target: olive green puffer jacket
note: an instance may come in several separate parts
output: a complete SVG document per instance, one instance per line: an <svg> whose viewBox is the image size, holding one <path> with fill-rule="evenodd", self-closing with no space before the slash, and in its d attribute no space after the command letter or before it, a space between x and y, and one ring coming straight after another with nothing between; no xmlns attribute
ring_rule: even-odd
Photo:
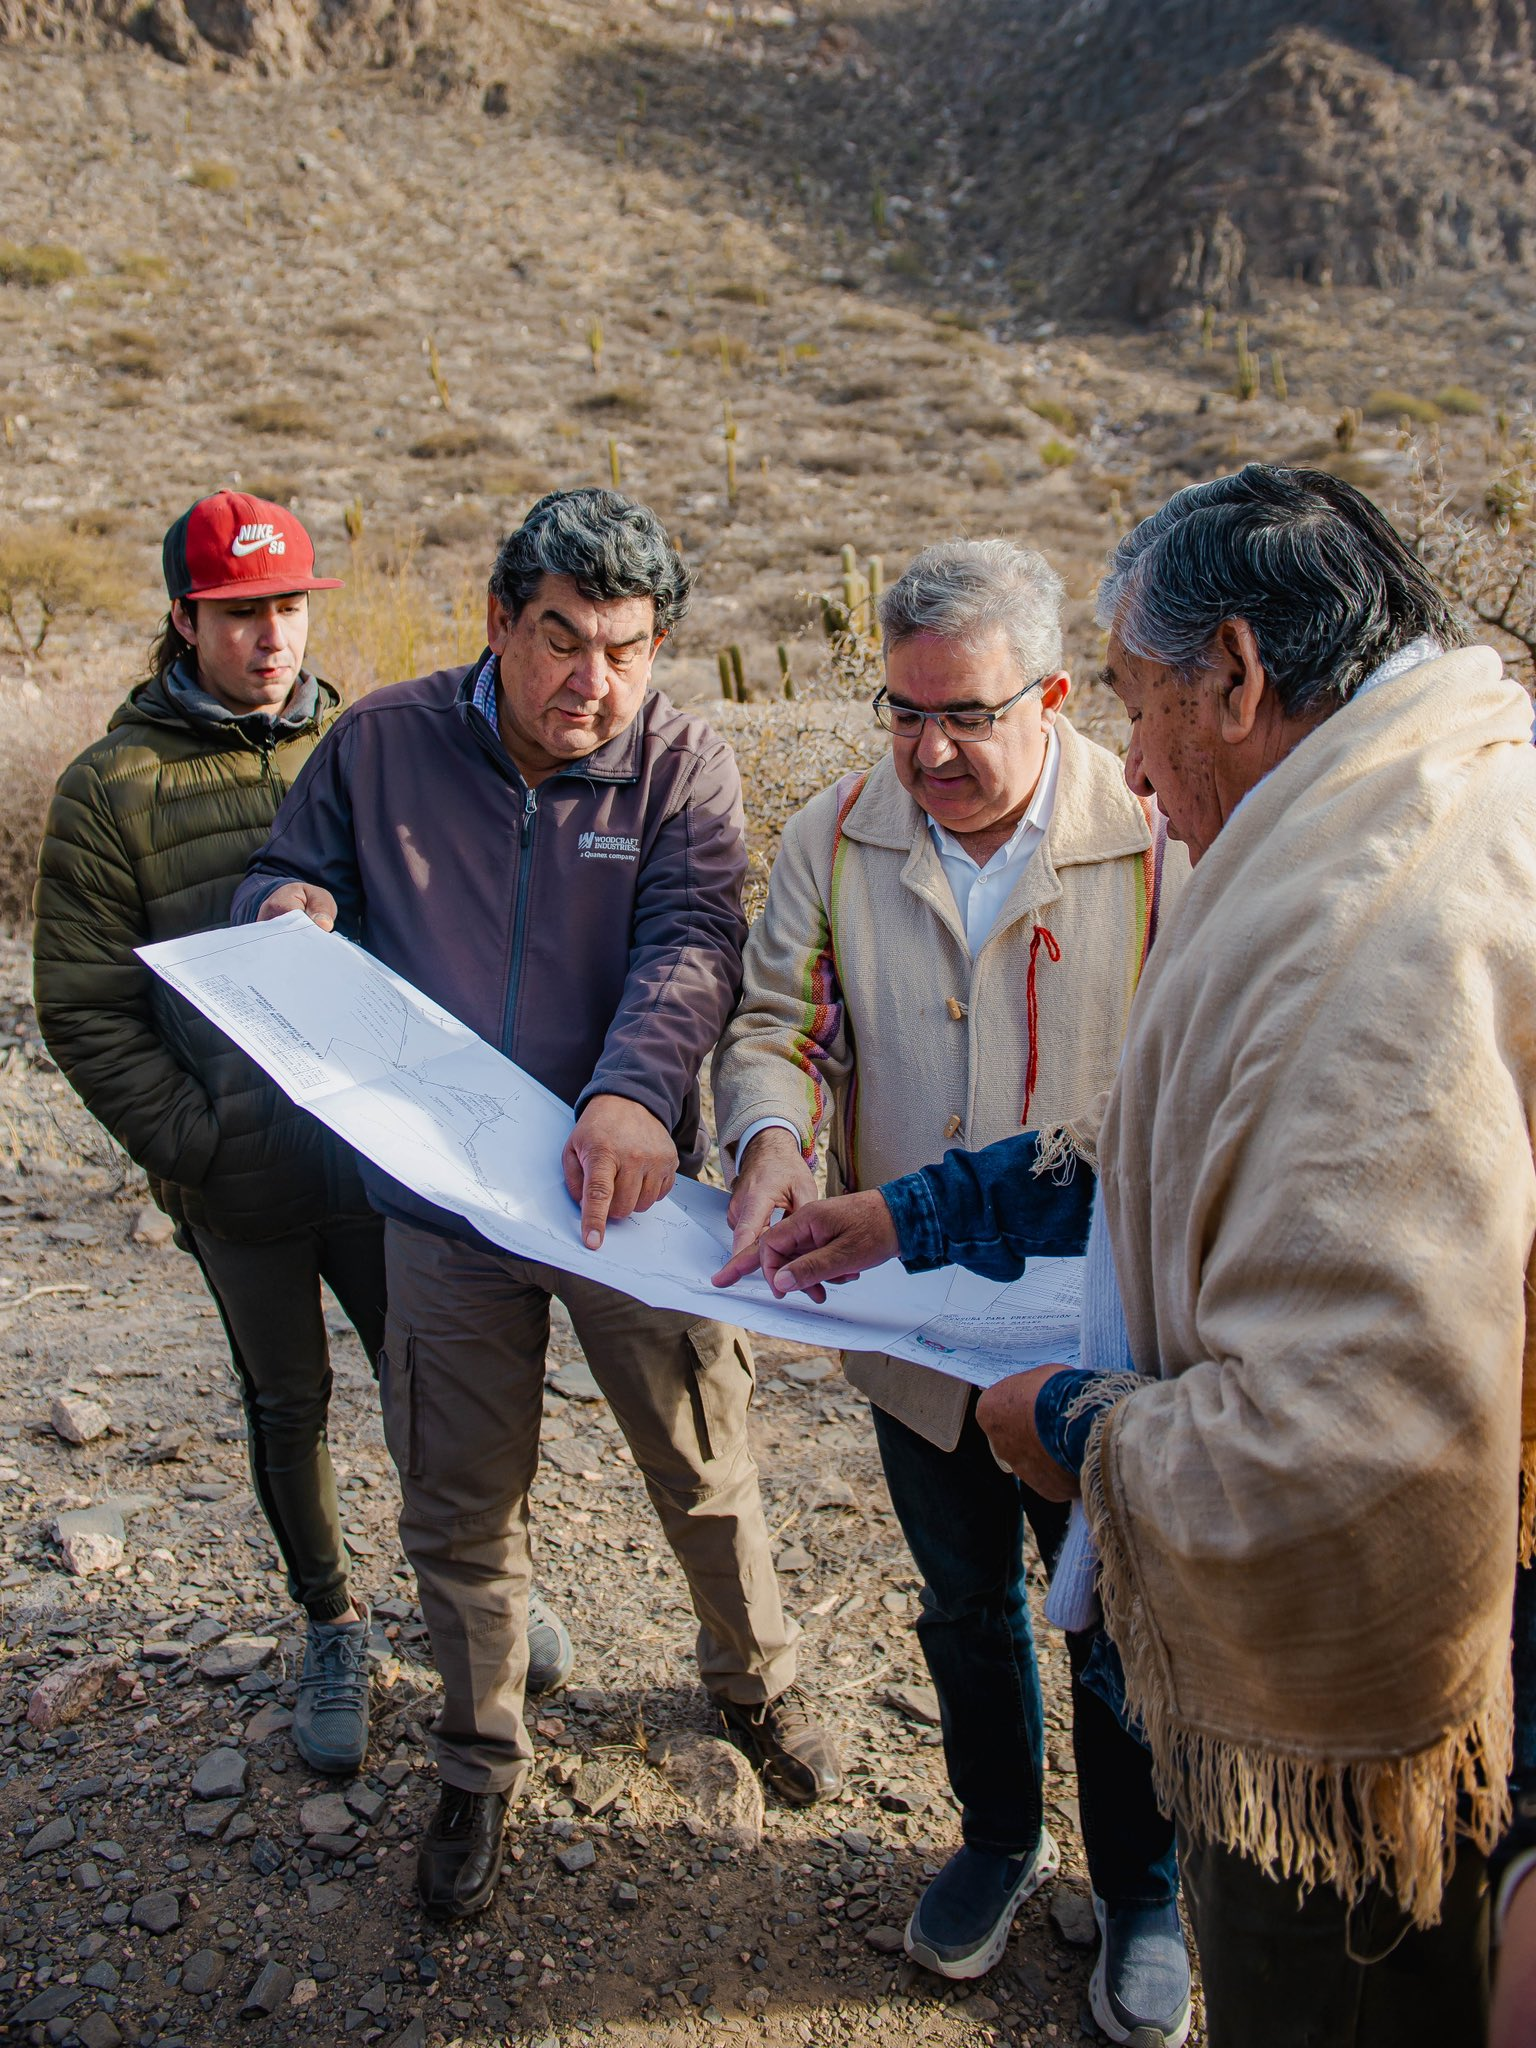
<svg viewBox="0 0 1536 2048"><path fill-rule="evenodd" d="M147 1173L156 1201L173 1216L223 1237L258 1241L368 1207L351 1152L278 1090L252 1061L136 958L135 946L222 925L250 854L265 842L284 793L341 706L337 692L320 682L316 717L259 745L245 725L201 720L184 708L160 678L138 687L112 716L107 733L65 769L48 810L35 897L34 972L38 1022L49 1052L89 1109Z"/></svg>

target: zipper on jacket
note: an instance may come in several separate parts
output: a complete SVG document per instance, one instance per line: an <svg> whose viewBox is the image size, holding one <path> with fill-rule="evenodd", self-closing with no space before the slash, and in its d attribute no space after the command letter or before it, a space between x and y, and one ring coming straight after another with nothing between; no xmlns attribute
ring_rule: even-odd
<svg viewBox="0 0 1536 2048"><path fill-rule="evenodd" d="M277 743L275 739L256 742L261 761L262 779L269 784L275 795L277 805L281 804L287 793L285 784L274 766Z"/></svg>
<svg viewBox="0 0 1536 2048"><path fill-rule="evenodd" d="M519 842L519 867L515 898L511 954L499 1049L510 1059L514 1040L517 1002L524 945L527 907L531 877L531 853L538 793L534 787L526 790Z"/></svg>

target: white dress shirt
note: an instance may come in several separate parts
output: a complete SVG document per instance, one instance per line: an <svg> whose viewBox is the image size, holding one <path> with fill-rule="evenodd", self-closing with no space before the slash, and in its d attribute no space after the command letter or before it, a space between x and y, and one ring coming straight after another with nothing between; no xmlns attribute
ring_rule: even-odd
<svg viewBox="0 0 1536 2048"><path fill-rule="evenodd" d="M928 817L928 828L953 895L973 960L994 930L1014 886L1045 837L1054 807L1059 771L1060 748L1054 730L1048 728L1045 759L1034 793L1011 838L980 867L955 836ZM787 1120L768 1115L749 1126L738 1143L735 1156L739 1162L756 1136L766 1129L781 1128L800 1138L795 1125Z"/></svg>

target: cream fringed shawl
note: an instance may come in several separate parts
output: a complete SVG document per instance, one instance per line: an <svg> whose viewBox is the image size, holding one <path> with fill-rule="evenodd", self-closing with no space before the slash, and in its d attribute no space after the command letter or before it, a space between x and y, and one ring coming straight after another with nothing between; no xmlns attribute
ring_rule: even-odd
<svg viewBox="0 0 1536 2048"><path fill-rule="evenodd" d="M1192 1833L1351 1897L1380 1877L1421 1924L1436 1919L1458 1820L1486 1848L1504 1825L1511 1740L1510 1636L1523 1449L1536 1431L1525 1323L1536 1208L1536 762L1529 700L1485 647L1436 658L1356 699L1316 730L1250 795L1200 863L1145 972L1099 1143L1100 1172L1133 1355L1146 1384L1109 1412L1089 1450L1083 1486L1104 1562L1101 1594L1167 1803Z"/></svg>

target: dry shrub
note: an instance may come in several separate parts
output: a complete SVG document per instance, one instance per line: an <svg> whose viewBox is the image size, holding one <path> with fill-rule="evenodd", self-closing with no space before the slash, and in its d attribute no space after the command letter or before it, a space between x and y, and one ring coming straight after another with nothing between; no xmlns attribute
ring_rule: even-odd
<svg viewBox="0 0 1536 2048"><path fill-rule="evenodd" d="M487 563L495 546L499 522L493 511L483 505L464 502L446 508L432 519L425 528L424 539L429 546L450 547L478 545L485 550Z"/></svg>
<svg viewBox="0 0 1536 2048"><path fill-rule="evenodd" d="M499 437L487 428L466 422L446 425L432 431L410 444L408 452L411 457L421 460L458 459L491 449L499 445Z"/></svg>
<svg viewBox="0 0 1536 2048"><path fill-rule="evenodd" d="M52 243L22 245L9 241L0 241L0 281L32 288L42 288L86 275L87 262L80 253L67 245Z"/></svg>
<svg viewBox="0 0 1536 2048"><path fill-rule="evenodd" d="M615 386L583 398L577 402L577 409L582 411L632 419L644 418L650 410L649 400L643 391L634 386Z"/></svg>
<svg viewBox="0 0 1536 2048"><path fill-rule="evenodd" d="M166 374L167 362L157 336L144 329L120 326L94 338L91 344L91 355L98 368L148 380L157 380Z"/></svg>
<svg viewBox="0 0 1536 2048"><path fill-rule="evenodd" d="M1077 460L1077 449L1053 437L1046 442L1040 450L1041 459L1048 469L1066 468Z"/></svg>
<svg viewBox="0 0 1536 2048"><path fill-rule="evenodd" d="M854 405L889 400L902 395L902 387L888 377L870 376L850 383L829 394L827 402L840 405Z"/></svg>
<svg viewBox="0 0 1536 2048"><path fill-rule="evenodd" d="M116 275L129 282L151 289L167 284L172 280L173 274L170 264L165 258L151 252L139 251L125 251L114 260L113 268Z"/></svg>
<svg viewBox="0 0 1536 2048"><path fill-rule="evenodd" d="M292 509L306 490L305 483L294 475L282 472L261 472L243 480L238 488L254 497Z"/></svg>
<svg viewBox="0 0 1536 2048"><path fill-rule="evenodd" d="M1441 418L1441 409L1435 402L1399 390L1379 389L1366 399L1362 408L1363 417L1373 421L1394 421L1405 418L1419 424L1433 424Z"/></svg>
<svg viewBox="0 0 1536 2048"><path fill-rule="evenodd" d="M65 612L120 613L132 607L132 587L115 550L96 535L62 524L40 524L0 534L0 619L25 655L39 652L55 619Z"/></svg>
<svg viewBox="0 0 1536 2048"><path fill-rule="evenodd" d="M1046 394L1033 394L1025 392L1024 401L1030 411L1065 434L1076 434L1079 430L1079 420L1073 408L1064 401Z"/></svg>
<svg viewBox="0 0 1536 2048"><path fill-rule="evenodd" d="M354 545L345 569L344 588L315 600L309 659L312 666L351 698L380 686L470 660L484 648L484 583L465 575L446 593L423 574L414 553L375 557Z"/></svg>
<svg viewBox="0 0 1536 2048"><path fill-rule="evenodd" d="M17 927L29 919L39 840L49 798L62 768L105 729L109 715L124 693L120 686L86 683L68 675L46 685L0 682L0 926Z"/></svg>
<svg viewBox="0 0 1536 2048"><path fill-rule="evenodd" d="M1462 385L1450 385L1436 394L1435 403L1441 413L1455 417L1475 417L1484 415L1488 409L1487 402L1477 393Z"/></svg>
<svg viewBox="0 0 1536 2048"><path fill-rule="evenodd" d="M209 160L194 163L188 174L188 182L199 189L213 193L229 193L239 185L239 174L235 166L224 161Z"/></svg>
<svg viewBox="0 0 1536 2048"><path fill-rule="evenodd" d="M396 324L385 314L369 315L344 315L325 323L321 331L328 337L340 340L359 340L378 339L391 332Z"/></svg>
<svg viewBox="0 0 1536 2048"><path fill-rule="evenodd" d="M238 409L231 415L232 423L251 432L266 435L323 435L326 431L325 422L315 410L302 400L295 397L283 397L251 403Z"/></svg>
<svg viewBox="0 0 1536 2048"><path fill-rule="evenodd" d="M1458 503L1445 478L1437 447L1412 449L1412 537L1419 552L1464 619L1492 641L1529 690L1536 682L1536 420L1528 420L1513 443L1502 467L1487 484L1481 505L1473 511Z"/></svg>

